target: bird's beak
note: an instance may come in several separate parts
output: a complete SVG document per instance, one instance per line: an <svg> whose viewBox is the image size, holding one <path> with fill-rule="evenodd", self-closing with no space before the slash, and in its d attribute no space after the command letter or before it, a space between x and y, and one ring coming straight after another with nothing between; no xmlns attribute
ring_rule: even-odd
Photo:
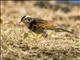
<svg viewBox="0 0 80 60"><path fill-rule="evenodd" d="M22 21L19 22L19 23L20 24Z"/></svg>

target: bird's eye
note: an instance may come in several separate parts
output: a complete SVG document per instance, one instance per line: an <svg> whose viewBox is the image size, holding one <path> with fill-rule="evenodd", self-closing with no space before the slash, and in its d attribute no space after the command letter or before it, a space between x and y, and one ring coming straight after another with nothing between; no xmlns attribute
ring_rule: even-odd
<svg viewBox="0 0 80 60"><path fill-rule="evenodd" d="M25 20L28 20L26 17Z"/></svg>
<svg viewBox="0 0 80 60"><path fill-rule="evenodd" d="M29 17L24 20L32 21L31 20L33 19Z"/></svg>
<svg viewBox="0 0 80 60"><path fill-rule="evenodd" d="M27 22L29 22L29 19L25 18L24 20Z"/></svg>

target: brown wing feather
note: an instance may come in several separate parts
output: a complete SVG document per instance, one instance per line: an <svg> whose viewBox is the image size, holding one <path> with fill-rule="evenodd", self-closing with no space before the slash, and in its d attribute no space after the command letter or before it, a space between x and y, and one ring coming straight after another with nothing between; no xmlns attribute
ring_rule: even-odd
<svg viewBox="0 0 80 60"><path fill-rule="evenodd" d="M44 29L52 29L54 25L53 26L53 21L44 21L38 25L40 26L38 27L42 27Z"/></svg>

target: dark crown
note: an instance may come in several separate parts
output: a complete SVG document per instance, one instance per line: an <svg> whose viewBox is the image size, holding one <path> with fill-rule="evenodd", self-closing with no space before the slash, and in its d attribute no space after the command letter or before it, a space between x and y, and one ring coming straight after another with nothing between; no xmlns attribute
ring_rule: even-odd
<svg viewBox="0 0 80 60"><path fill-rule="evenodd" d="M23 16L21 19L21 21L26 20L30 21L31 20L33 19L29 16Z"/></svg>

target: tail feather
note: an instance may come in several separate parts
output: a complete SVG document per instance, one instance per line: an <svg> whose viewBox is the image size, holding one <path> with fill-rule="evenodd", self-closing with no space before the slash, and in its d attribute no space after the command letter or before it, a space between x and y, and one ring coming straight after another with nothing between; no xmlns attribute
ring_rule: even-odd
<svg viewBox="0 0 80 60"><path fill-rule="evenodd" d="M70 31L63 28L54 28L51 30L59 31L63 31L71 33L73 33L73 31Z"/></svg>

